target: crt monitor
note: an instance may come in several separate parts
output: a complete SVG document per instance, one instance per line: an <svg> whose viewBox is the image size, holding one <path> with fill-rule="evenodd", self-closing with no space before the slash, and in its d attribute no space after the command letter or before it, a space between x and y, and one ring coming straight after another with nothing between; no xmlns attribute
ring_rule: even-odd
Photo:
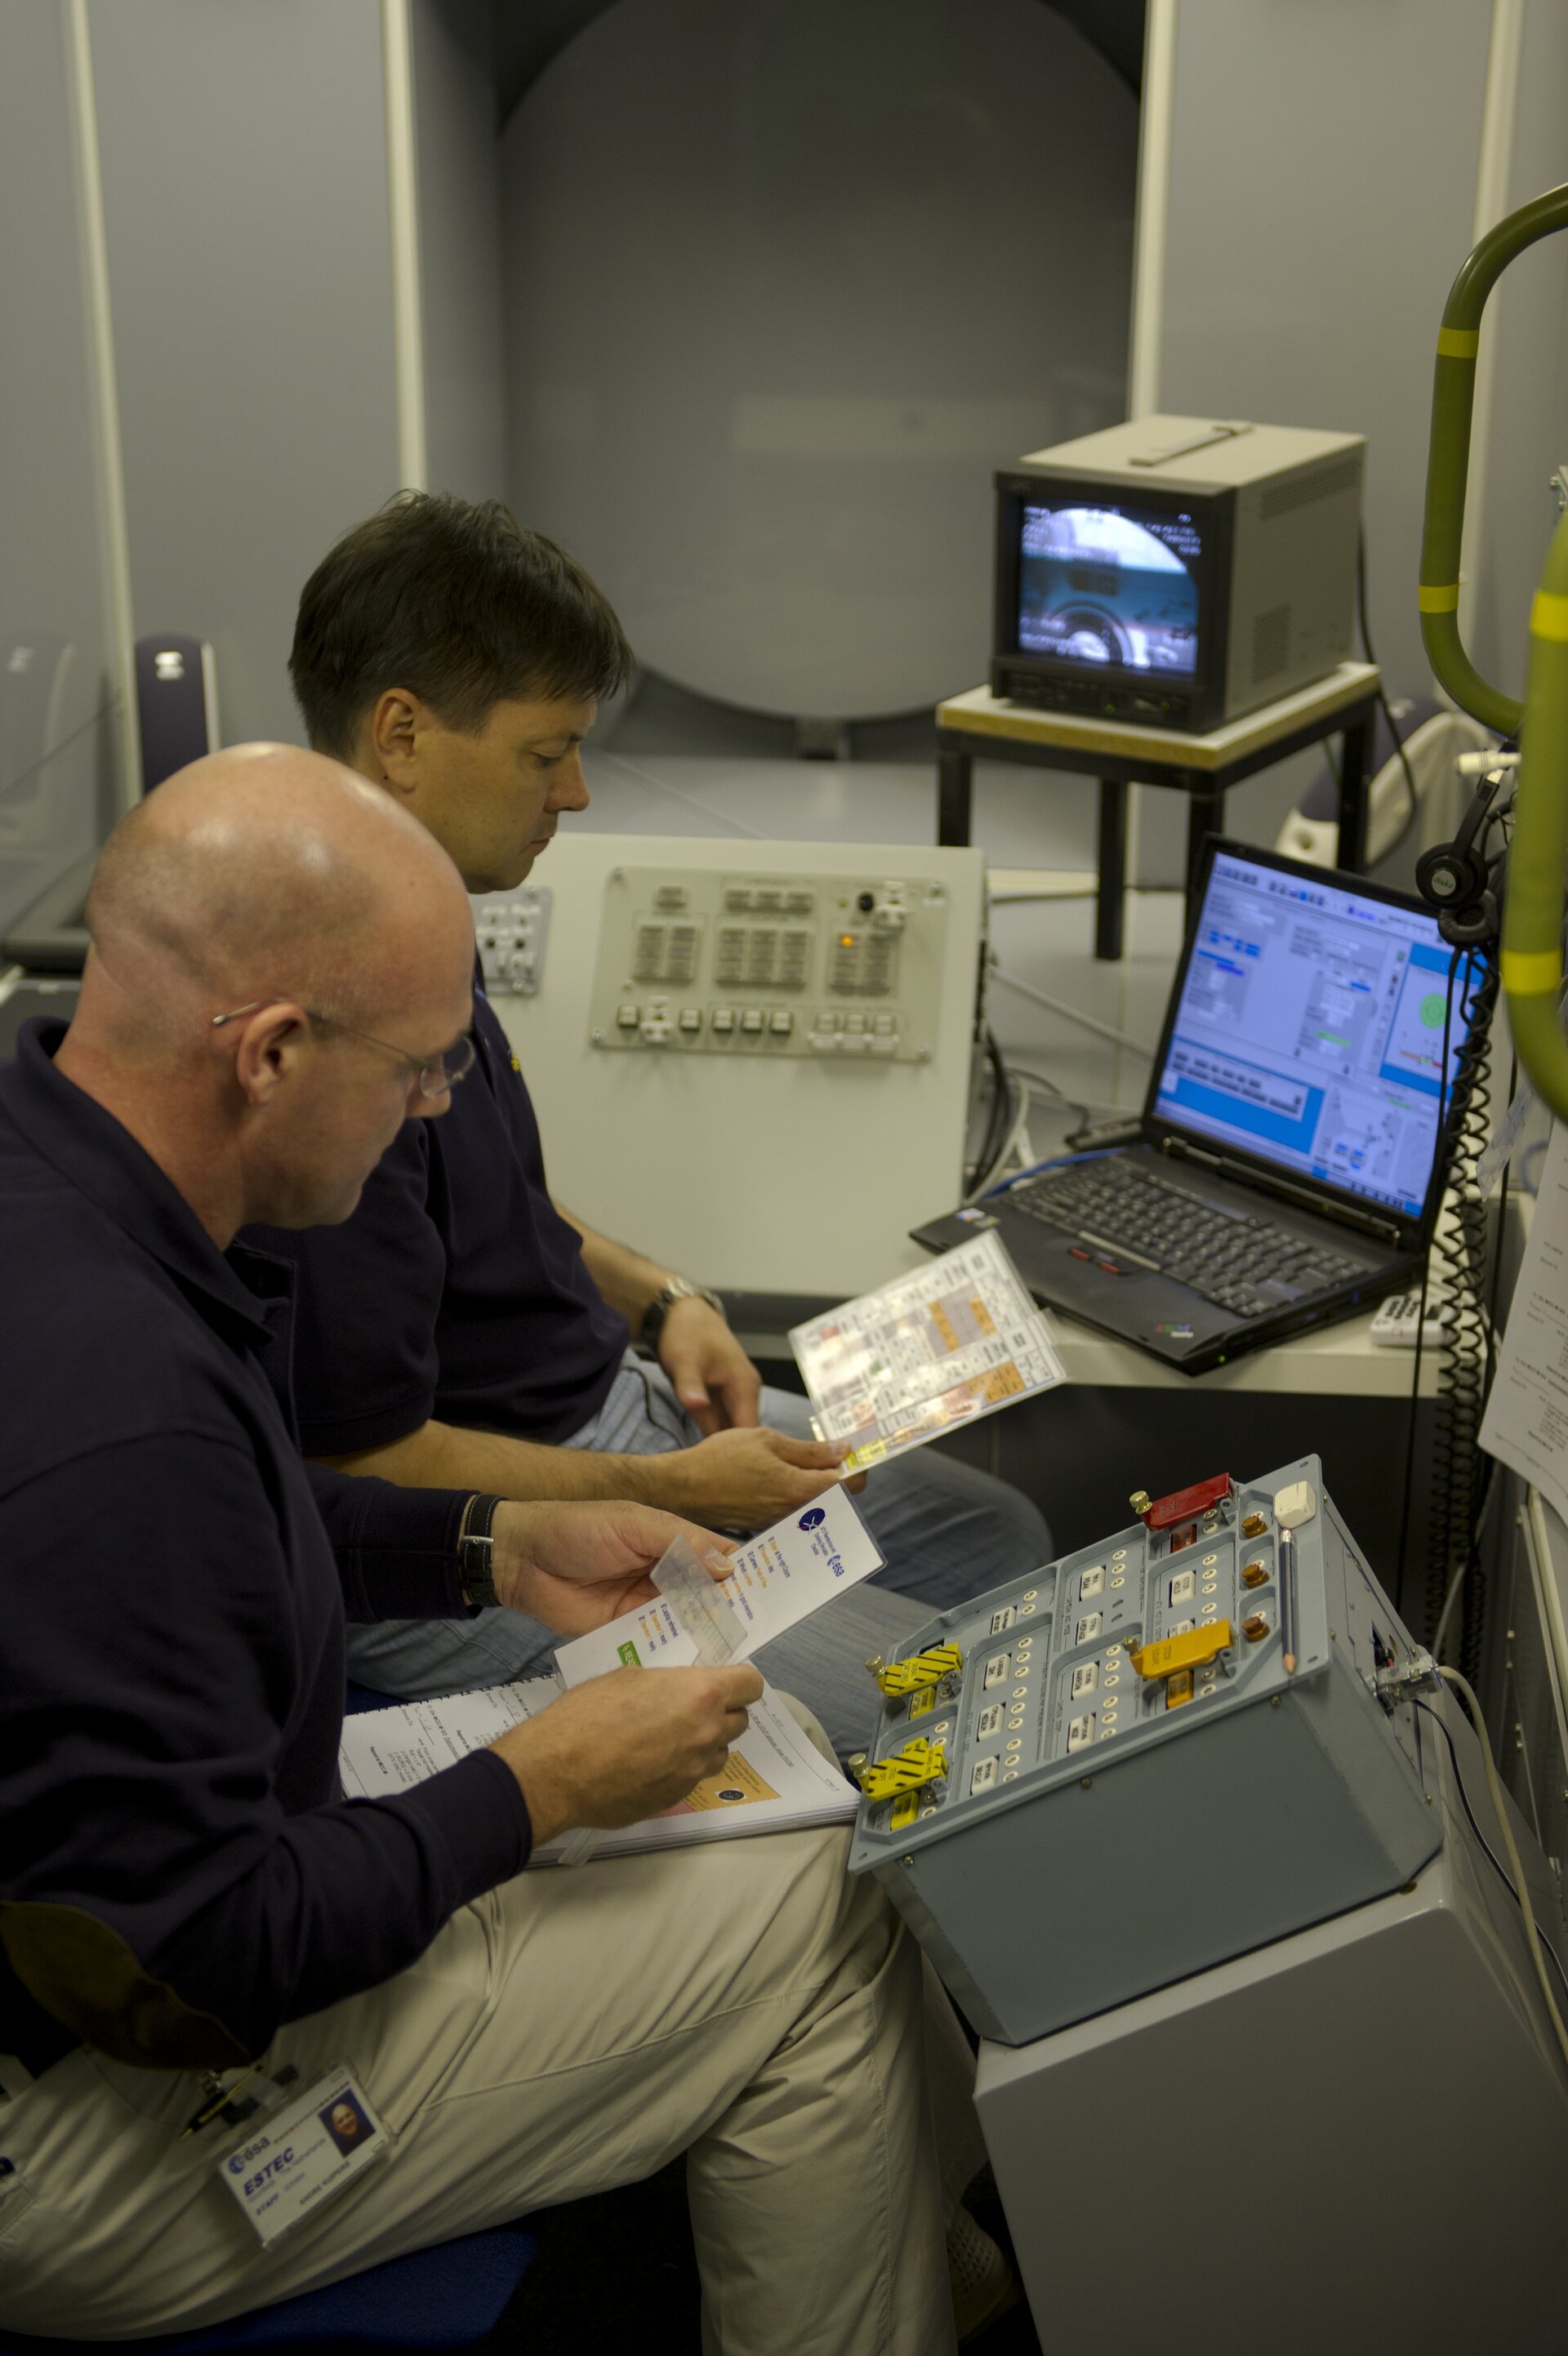
<svg viewBox="0 0 1568 2356"><path fill-rule="evenodd" d="M1206 733L1329 673L1351 652L1350 626L1362 464L1359 436L1164 416L1111 429L1032 455L997 476L992 693L1013 701L1135 726Z"/></svg>

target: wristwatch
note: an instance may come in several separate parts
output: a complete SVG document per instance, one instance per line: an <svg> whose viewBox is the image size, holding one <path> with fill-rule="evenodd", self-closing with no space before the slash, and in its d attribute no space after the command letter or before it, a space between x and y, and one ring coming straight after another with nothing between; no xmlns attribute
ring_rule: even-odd
<svg viewBox="0 0 1568 2356"><path fill-rule="evenodd" d="M645 1312L640 1329L640 1340L647 1347L656 1347L659 1335L671 1308L682 1299L699 1299L706 1302L724 1319L726 1313L722 1299L711 1290L696 1285L679 1276L673 1276L661 1287Z"/></svg>
<svg viewBox="0 0 1568 2356"><path fill-rule="evenodd" d="M460 1526L456 1552L460 1581L466 1601L472 1607L495 1606L500 1601L493 1580L493 1525L497 1511L506 1500L495 1495L476 1494L469 1499Z"/></svg>

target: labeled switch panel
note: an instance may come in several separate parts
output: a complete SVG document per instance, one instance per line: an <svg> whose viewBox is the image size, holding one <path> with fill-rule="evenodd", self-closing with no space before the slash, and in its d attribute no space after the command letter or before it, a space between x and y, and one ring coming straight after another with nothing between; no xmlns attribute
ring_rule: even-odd
<svg viewBox="0 0 1568 2356"><path fill-rule="evenodd" d="M910 1639L909 1661L943 1660L937 1703L945 1771L922 1783L916 1806L899 1809L882 1767L910 1743L913 1706L897 1688L901 1663L879 1664L879 1720L866 1755L852 1869L874 1871L909 1920L978 2029L1015 2043L1398 1886L1434 1847L1438 1833L1424 1795L1420 1727L1406 1687L1388 1685L1390 1665L1412 1657L1410 1641L1324 1494L1314 1457L1251 1483L1225 1482L1180 1521L1151 1510L1131 1527L935 1620Z"/></svg>
<svg viewBox="0 0 1568 2356"><path fill-rule="evenodd" d="M476 936L485 991L489 997L536 995L541 984L552 896L549 887L528 884L510 891L473 897Z"/></svg>
<svg viewBox="0 0 1568 2356"><path fill-rule="evenodd" d="M766 876L639 867L614 869L607 881L590 1017L590 1044L602 1050L830 1060L869 1068L930 1060L936 1039L947 942L948 897L941 884L876 874Z"/></svg>

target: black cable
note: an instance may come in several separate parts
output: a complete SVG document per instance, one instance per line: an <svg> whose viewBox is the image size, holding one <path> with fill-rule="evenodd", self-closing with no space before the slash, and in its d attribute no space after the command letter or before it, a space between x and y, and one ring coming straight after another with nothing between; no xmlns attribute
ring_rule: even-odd
<svg viewBox="0 0 1568 2356"><path fill-rule="evenodd" d="M1084 1125L1090 1124L1094 1109L1087 1103L1070 1098L1047 1075L1022 1066L1015 1060L1010 1060L1007 1068L1014 1077L1045 1089L1054 1100L1070 1111L1079 1115ZM1115 1107L1105 1107L1101 1109L1114 1111Z"/></svg>
<svg viewBox="0 0 1568 2356"><path fill-rule="evenodd" d="M993 1078L993 1091L984 1134L976 1160L971 1170L968 1192L976 1193L987 1183L1004 1147L1011 1125L1012 1091L1006 1066L993 1032L987 1028L984 1033L984 1050Z"/></svg>
<svg viewBox="0 0 1568 2356"><path fill-rule="evenodd" d="M1509 1874L1494 1852L1480 1827L1469 1799L1452 1734L1440 1712L1419 1696L1412 1695L1413 1705L1431 1718L1444 1738L1453 1765L1456 1788L1472 1832L1518 1908L1522 1912L1529 1898L1516 1890ZM1530 1909L1537 1935L1556 1969L1560 1982L1568 1994L1568 1974Z"/></svg>
<svg viewBox="0 0 1568 2356"><path fill-rule="evenodd" d="M1496 1367L1498 1323L1500 1293L1500 1283L1509 1180L1509 1165L1506 1160L1500 1172L1493 1252L1493 1264L1487 1316L1488 1331L1488 1364L1487 1380L1487 1395L1488 1398ZM1518 1085L1518 1060L1516 1055L1511 1055L1507 1095L1508 1104L1511 1108Z"/></svg>
<svg viewBox="0 0 1568 2356"><path fill-rule="evenodd" d="M1416 1328L1400 1525L1400 1541L1395 1584L1395 1610L1404 1618L1404 1592L1424 1329L1431 1273L1432 1244L1430 1237L1423 1256ZM1462 950L1455 948L1451 957L1446 990L1437 1120L1438 1160L1440 1168L1439 1215L1441 1211L1442 1185L1446 1177L1446 1157L1444 1151L1444 1112L1453 996Z"/></svg>
<svg viewBox="0 0 1568 2356"><path fill-rule="evenodd" d="M1464 1674L1474 1683L1480 1672L1486 1586L1480 1573L1479 1514L1484 1490L1478 1438L1492 1362L1487 1308L1487 1211L1476 1172L1487 1138L1490 1096L1490 1024L1498 990L1496 956L1489 950L1467 952L1458 1012L1463 1028L1449 1127L1449 1228L1435 1238L1435 1250L1444 1271L1452 1314L1444 1330L1434 1427L1433 1488L1439 1508L1428 1538L1428 1615L1440 1612L1455 1575L1464 1574L1457 1658Z"/></svg>
<svg viewBox="0 0 1568 2356"><path fill-rule="evenodd" d="M1414 825L1419 812L1419 799L1414 779L1401 734L1394 721L1373 648L1368 623L1366 573L1366 541L1364 529L1359 529L1356 575L1359 627L1366 660L1379 669L1377 700L1393 742L1406 784L1408 801L1407 814L1393 842L1380 854L1380 864L1403 845ZM1368 831L1369 843L1370 812L1368 809Z"/></svg>

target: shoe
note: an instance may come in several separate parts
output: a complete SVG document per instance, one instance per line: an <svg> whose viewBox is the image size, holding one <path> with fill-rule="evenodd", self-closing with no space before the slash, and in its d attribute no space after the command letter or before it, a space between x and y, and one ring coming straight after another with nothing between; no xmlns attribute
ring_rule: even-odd
<svg viewBox="0 0 1568 2356"><path fill-rule="evenodd" d="M975 2221L962 2204L955 2211L945 2240L957 2338L961 2345L967 2344L1018 2304L1022 2295L1020 2285L1002 2248Z"/></svg>

